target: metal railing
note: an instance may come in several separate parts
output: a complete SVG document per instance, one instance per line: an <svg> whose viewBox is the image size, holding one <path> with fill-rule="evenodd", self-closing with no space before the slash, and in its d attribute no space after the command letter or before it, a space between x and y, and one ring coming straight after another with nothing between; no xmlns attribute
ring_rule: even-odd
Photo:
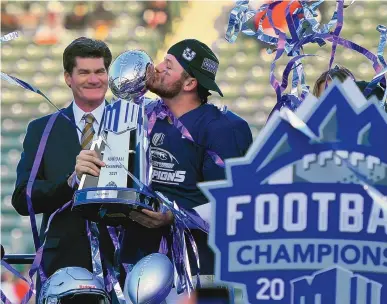
<svg viewBox="0 0 387 304"><path fill-rule="evenodd" d="M12 264L32 264L35 257L35 254L6 254L2 259L2 260L11 265Z"/></svg>

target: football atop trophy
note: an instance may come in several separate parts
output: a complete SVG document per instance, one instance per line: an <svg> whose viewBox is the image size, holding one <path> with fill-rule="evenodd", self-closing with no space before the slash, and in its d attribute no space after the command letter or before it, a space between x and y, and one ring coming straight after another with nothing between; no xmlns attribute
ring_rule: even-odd
<svg viewBox="0 0 387 304"><path fill-rule="evenodd" d="M112 64L109 70L109 86L113 94L118 98L128 100L132 100L137 103L138 101L137 97L140 97L146 93L146 85L147 71L153 67L153 63L152 60L146 52L138 50L130 50L119 55Z"/></svg>

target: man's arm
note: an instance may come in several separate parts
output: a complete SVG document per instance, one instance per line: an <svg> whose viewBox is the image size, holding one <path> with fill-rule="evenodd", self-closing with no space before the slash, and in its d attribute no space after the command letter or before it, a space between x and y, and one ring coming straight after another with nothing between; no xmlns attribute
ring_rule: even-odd
<svg viewBox="0 0 387 304"><path fill-rule="evenodd" d="M30 176L35 158L41 138L45 124L40 128L37 121L34 121L29 124L23 144L23 151L17 169L17 179L15 189L12 196L12 205L18 213L25 216L29 215L26 194L28 180ZM31 199L35 214L42 213L50 213L62 206L72 198L74 191L67 183L68 176L52 181L45 179L42 165L43 158L38 170L35 181L32 188Z"/></svg>
<svg viewBox="0 0 387 304"><path fill-rule="evenodd" d="M252 136L251 131L248 125L245 121L241 120L238 125L238 130L233 129L232 125L223 126L218 124L218 121L214 120L208 125L206 137L209 149L214 152L224 161L229 158L242 157L248 149L252 142ZM221 180L225 179L225 169L217 165L208 153L205 154L203 168L203 175L204 181ZM197 212L201 218L208 222L211 220L211 207L210 202L196 207L192 209Z"/></svg>

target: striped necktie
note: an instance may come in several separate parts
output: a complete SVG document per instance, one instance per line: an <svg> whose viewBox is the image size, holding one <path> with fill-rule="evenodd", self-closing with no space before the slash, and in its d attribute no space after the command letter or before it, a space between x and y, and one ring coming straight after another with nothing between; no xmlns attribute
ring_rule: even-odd
<svg viewBox="0 0 387 304"><path fill-rule="evenodd" d="M90 149L91 145L95 132L93 127L93 123L95 120L94 116L90 113L84 115L83 118L85 121L85 125L82 134L81 141L81 145L82 149Z"/></svg>

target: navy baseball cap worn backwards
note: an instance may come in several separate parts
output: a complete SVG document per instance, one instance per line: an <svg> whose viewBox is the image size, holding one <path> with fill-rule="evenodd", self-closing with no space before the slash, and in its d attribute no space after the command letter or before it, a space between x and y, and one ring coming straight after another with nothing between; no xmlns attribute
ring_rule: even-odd
<svg viewBox="0 0 387 304"><path fill-rule="evenodd" d="M223 97L221 90L215 82L216 71L218 70L219 62L216 56L208 46L201 42L195 39L187 39L177 43L170 48L167 53L173 55L188 74L197 79L198 83L205 88L209 90L218 92Z"/></svg>

